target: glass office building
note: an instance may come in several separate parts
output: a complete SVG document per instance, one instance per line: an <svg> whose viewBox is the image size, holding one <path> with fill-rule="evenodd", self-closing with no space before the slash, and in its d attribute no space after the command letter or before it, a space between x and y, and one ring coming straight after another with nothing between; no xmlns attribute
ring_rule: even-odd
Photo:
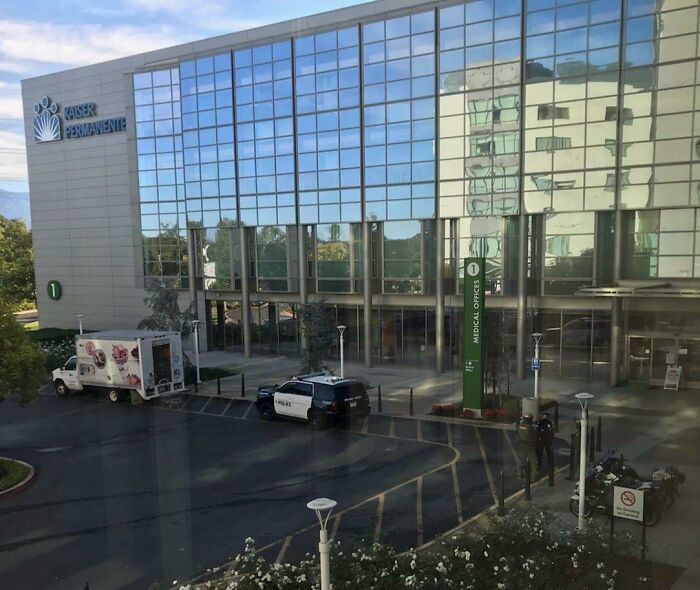
<svg viewBox="0 0 700 590"><path fill-rule="evenodd" d="M684 384L700 387L700 73L699 8L696 0L478 0L466 2L412 3L387 13L379 1L368 17L349 22L347 9L328 14L322 25L287 36L267 36L265 27L250 33L245 41L154 68L142 68L131 74L144 278L186 290L204 306L209 348L257 354L300 354L298 305L323 297L346 327L346 357L370 364L402 364L447 370L460 368L462 259L475 255L487 259L488 312L498 319L513 350L513 370L525 375L531 332L543 332L543 370L560 376L660 382L671 354L684 368Z"/></svg>

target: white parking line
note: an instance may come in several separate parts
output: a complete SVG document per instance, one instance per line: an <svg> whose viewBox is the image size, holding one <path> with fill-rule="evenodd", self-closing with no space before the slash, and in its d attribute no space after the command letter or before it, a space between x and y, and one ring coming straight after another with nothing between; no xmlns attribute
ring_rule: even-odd
<svg viewBox="0 0 700 590"><path fill-rule="evenodd" d="M417 546L421 546L423 543L423 511L422 504L423 482L423 476L420 476L417 480L416 508L417 526Z"/></svg>
<svg viewBox="0 0 700 590"><path fill-rule="evenodd" d="M182 410L186 409L185 408L188 404L194 397L193 393L192 395L191 393L183 405L176 409Z"/></svg>
<svg viewBox="0 0 700 590"><path fill-rule="evenodd" d="M395 437L395 422L393 418L391 418L388 435L390 437Z"/></svg>
<svg viewBox="0 0 700 590"><path fill-rule="evenodd" d="M520 460L511 439L506 430L502 430L503 434L510 449L514 458L517 468L517 473L521 473L521 467Z"/></svg>
<svg viewBox="0 0 700 590"><path fill-rule="evenodd" d="M209 397L205 403L202 407L199 413L203 413L208 404L210 403L213 398L214 400L213 396L209 396Z"/></svg>
<svg viewBox="0 0 700 590"><path fill-rule="evenodd" d="M275 560L275 563L280 564L282 563L288 548L291 543L293 536L289 534L285 539L283 544Z"/></svg>
<svg viewBox="0 0 700 590"><path fill-rule="evenodd" d="M381 494L378 499L378 502L374 535L374 542L378 543L380 538L382 527L383 513L385 501L385 494Z"/></svg>
<svg viewBox="0 0 700 590"><path fill-rule="evenodd" d="M224 410L224 411L219 415L224 416L230 407L233 401L234 401L233 398L231 398L226 406Z"/></svg>
<svg viewBox="0 0 700 590"><path fill-rule="evenodd" d="M364 419L363 425L361 431L362 434L368 434L369 424L369 417L368 417Z"/></svg>
<svg viewBox="0 0 700 590"><path fill-rule="evenodd" d="M481 437L480 432L478 427L474 427L478 443L485 469L488 482L493 496L494 504L497 504L498 501L497 496L496 489L491 468L488 462L486 452L483 441Z"/></svg>
<svg viewBox="0 0 700 590"><path fill-rule="evenodd" d="M417 420L417 429L416 440L421 441L423 441L422 428L422 422L421 420Z"/></svg>
<svg viewBox="0 0 700 590"><path fill-rule="evenodd" d="M245 419L246 419L251 410L255 404L253 402L249 402L249 407L244 414L242 418Z"/></svg>

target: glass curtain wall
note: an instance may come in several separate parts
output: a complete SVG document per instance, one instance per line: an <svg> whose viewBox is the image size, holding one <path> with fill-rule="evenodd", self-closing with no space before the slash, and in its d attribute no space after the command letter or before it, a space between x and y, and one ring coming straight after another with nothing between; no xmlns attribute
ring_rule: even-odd
<svg viewBox="0 0 700 590"><path fill-rule="evenodd" d="M237 225L234 131L233 124L231 54L227 52L223 54L180 63L180 79L183 139L185 189L188 225L193 226L211 228Z"/></svg>
<svg viewBox="0 0 700 590"><path fill-rule="evenodd" d="M361 222L361 176L359 28L353 27L297 38L295 44L296 140L297 144L299 203L299 219L301 223Z"/></svg>
<svg viewBox="0 0 700 590"><path fill-rule="evenodd" d="M648 279L653 278L700 278L700 216L697 209L669 209L665 210L649 210L629 212L626 219L625 248L626 274L628 278Z"/></svg>
<svg viewBox="0 0 700 590"><path fill-rule="evenodd" d="M292 63L291 54L291 40L234 51L235 109L241 223L249 226L267 225L272 226L296 223L294 142Z"/></svg>
<svg viewBox="0 0 700 590"><path fill-rule="evenodd" d="M177 288L188 288L186 215L183 168L179 84L179 72L176 68L136 74L133 78L134 88L134 110L136 125L136 142L144 270L145 277L158 283Z"/></svg>
<svg viewBox="0 0 700 590"><path fill-rule="evenodd" d="M435 215L435 148L435 12L431 10L393 19L362 25L363 71L365 218L374 221L429 218Z"/></svg>
<svg viewBox="0 0 700 590"><path fill-rule="evenodd" d="M544 216L544 274L542 278L543 294L574 294L579 288L592 285L594 274L595 226L595 212L580 212L578 213L552 213Z"/></svg>
<svg viewBox="0 0 700 590"><path fill-rule="evenodd" d="M550 1L529 3L525 21L526 47L524 167L524 204L528 212L574 211L606 209L615 207L617 126L616 109L618 102L621 0L596 0L574 4Z"/></svg>
<svg viewBox="0 0 700 590"><path fill-rule="evenodd" d="M441 217L484 216L513 214L518 212L520 128L521 28L520 2L480 0L439 9L440 126L440 185L439 212Z"/></svg>
<svg viewBox="0 0 700 590"><path fill-rule="evenodd" d="M423 289L422 280L424 271L421 221L398 221L396 222L384 222L383 227L383 293L421 293Z"/></svg>

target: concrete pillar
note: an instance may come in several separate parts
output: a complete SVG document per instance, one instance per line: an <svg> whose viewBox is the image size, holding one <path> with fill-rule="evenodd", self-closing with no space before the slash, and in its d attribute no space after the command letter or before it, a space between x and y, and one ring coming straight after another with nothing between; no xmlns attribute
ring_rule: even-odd
<svg viewBox="0 0 700 590"><path fill-rule="evenodd" d="M308 291L306 267L306 226L300 223L297 227L298 259L299 291L299 301L300 305L306 305L308 302ZM299 332L301 349L305 349L306 345L303 331L300 326Z"/></svg>
<svg viewBox="0 0 700 590"><path fill-rule="evenodd" d="M199 316L196 303L197 303L196 274L196 230L192 228L188 228L188 235L187 245L188 259L189 291L190 302L194 304L196 318L199 319Z"/></svg>
<svg viewBox="0 0 700 590"><path fill-rule="evenodd" d="M241 319L243 331L243 346L244 356L247 358L251 356L251 333L250 310L249 262L248 255L248 243L247 236L248 228L241 226L240 233L241 271Z"/></svg>
<svg viewBox="0 0 700 590"><path fill-rule="evenodd" d="M363 329L364 351L364 362L366 367L372 367L372 287L371 264L371 238L370 223L366 221L363 224Z"/></svg>
<svg viewBox="0 0 700 590"><path fill-rule="evenodd" d="M612 297L611 316L610 356L609 379L609 384L612 388L618 386L620 381L620 370L622 347L622 338L623 334L622 325L622 300L618 297ZM615 210L614 237L613 264L613 279L615 284L618 285L621 278L622 270L623 226L623 210Z"/></svg>
<svg viewBox="0 0 700 590"><path fill-rule="evenodd" d="M526 359L528 335L527 322L527 277L528 255L528 237L527 216L521 213L519 219L518 260L517 305L517 334L516 353L517 369L516 373L518 379L524 379L526 376Z"/></svg>
<svg viewBox="0 0 700 590"><path fill-rule="evenodd" d="M444 343L445 339L444 322L445 309L444 304L444 225L445 221L441 219L436 219L436 265L435 278L436 282L435 289L435 335L436 373L442 373L444 369Z"/></svg>

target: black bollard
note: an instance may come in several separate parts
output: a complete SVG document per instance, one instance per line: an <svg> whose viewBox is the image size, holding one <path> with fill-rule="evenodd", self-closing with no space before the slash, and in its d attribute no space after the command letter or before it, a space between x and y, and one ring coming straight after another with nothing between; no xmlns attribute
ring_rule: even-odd
<svg viewBox="0 0 700 590"><path fill-rule="evenodd" d="M589 433L588 448L588 463L593 463L595 458L595 427L591 426Z"/></svg>
<svg viewBox="0 0 700 590"><path fill-rule="evenodd" d="M82 590L90 590L89 583L90 582L86 582L84 586L84 589Z"/></svg>
<svg viewBox="0 0 700 590"><path fill-rule="evenodd" d="M576 436L573 432L570 436L570 442L569 465L569 471L568 475L566 479L569 481L575 481L575 454L576 456L575 448Z"/></svg>
<svg viewBox="0 0 700 590"><path fill-rule="evenodd" d="M244 373L242 373L241 376L241 397L245 398L246 397L245 384L245 380Z"/></svg>
<svg viewBox="0 0 700 590"><path fill-rule="evenodd" d="M559 433L559 408L558 401L555 400L554 405L554 429L555 433Z"/></svg>
<svg viewBox="0 0 700 590"><path fill-rule="evenodd" d="M531 501L531 476L530 469L531 469L529 457L526 457L524 466L525 474L524 472L525 500L527 501Z"/></svg>
<svg viewBox="0 0 700 590"><path fill-rule="evenodd" d="M548 467L548 487L554 487L554 459L553 461L554 455L553 450L550 446L547 453Z"/></svg>
<svg viewBox="0 0 700 590"><path fill-rule="evenodd" d="M500 473L500 481L498 499L498 516L502 517L505 516L505 495L504 478L504 474L502 470Z"/></svg>
<svg viewBox="0 0 700 590"><path fill-rule="evenodd" d="M378 388L378 413L382 413L383 409L382 404L382 396L381 385L379 385Z"/></svg>
<svg viewBox="0 0 700 590"><path fill-rule="evenodd" d="M221 394L221 386L220 377L217 377L217 395L220 396Z"/></svg>
<svg viewBox="0 0 700 590"><path fill-rule="evenodd" d="M409 409L409 415L412 416L414 415L414 404L413 389L411 386L410 390Z"/></svg>
<svg viewBox="0 0 700 590"><path fill-rule="evenodd" d="M599 415L597 422L597 430L596 449L598 452L602 451L602 423L601 418Z"/></svg>
<svg viewBox="0 0 700 590"><path fill-rule="evenodd" d="M194 389L195 393L198 392L198 383L196 378L194 384Z"/></svg>

